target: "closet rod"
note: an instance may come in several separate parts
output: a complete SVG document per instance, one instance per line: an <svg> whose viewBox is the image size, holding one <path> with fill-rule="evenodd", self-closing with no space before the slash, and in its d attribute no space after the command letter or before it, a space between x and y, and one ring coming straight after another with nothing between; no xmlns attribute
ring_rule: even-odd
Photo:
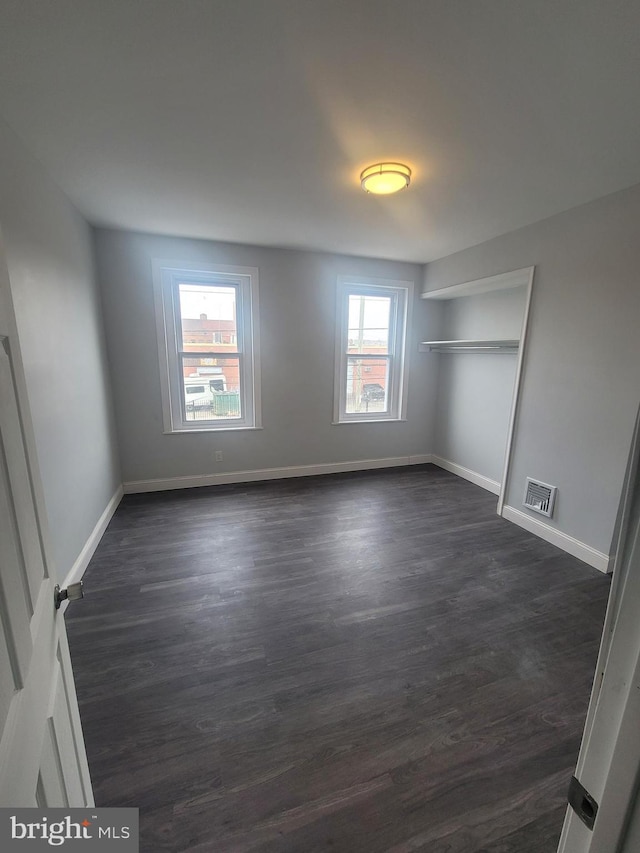
<svg viewBox="0 0 640 853"><path fill-rule="evenodd" d="M431 341L421 342L419 347L420 351L427 352L453 353L458 352L469 352L486 353L490 352L513 353L517 352L519 347L519 340L461 340L439 341Z"/></svg>

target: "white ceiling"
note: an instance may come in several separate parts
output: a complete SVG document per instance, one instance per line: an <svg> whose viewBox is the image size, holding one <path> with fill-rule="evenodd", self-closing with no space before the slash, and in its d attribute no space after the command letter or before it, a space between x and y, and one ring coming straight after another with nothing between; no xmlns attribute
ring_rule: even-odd
<svg viewBox="0 0 640 853"><path fill-rule="evenodd" d="M440 257L640 181L640 3L619 0L47 0L2 0L0 12L0 113L90 221L123 228L257 244L318 249L423 262ZM410 165L415 175L410 189L390 198L367 196L359 187L358 174L365 165L384 159L399 159Z"/></svg>

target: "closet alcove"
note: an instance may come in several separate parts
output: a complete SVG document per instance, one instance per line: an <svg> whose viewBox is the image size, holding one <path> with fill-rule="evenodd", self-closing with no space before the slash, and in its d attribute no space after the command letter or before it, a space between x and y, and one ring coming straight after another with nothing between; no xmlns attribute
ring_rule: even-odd
<svg viewBox="0 0 640 853"><path fill-rule="evenodd" d="M527 322L532 291L534 267L518 270L423 292L422 297L427 300L438 300L443 304L439 340L422 341L419 348L429 358L439 358L434 462L498 495L497 512L501 514L507 487L526 341Z"/></svg>

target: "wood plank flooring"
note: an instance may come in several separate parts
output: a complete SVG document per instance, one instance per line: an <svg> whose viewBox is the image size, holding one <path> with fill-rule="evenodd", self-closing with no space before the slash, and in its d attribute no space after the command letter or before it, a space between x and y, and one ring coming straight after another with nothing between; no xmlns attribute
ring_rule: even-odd
<svg viewBox="0 0 640 853"><path fill-rule="evenodd" d="M67 610L68 630L97 806L139 806L142 853L417 853L555 853L586 711L609 587L604 575L496 516L496 497L432 465L409 468L125 497L86 572L86 599Z"/></svg>

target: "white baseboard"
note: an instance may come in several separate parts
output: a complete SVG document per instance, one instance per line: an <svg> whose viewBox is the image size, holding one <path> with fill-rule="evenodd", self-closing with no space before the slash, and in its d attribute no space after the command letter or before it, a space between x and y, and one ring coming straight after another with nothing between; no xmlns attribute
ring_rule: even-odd
<svg viewBox="0 0 640 853"><path fill-rule="evenodd" d="M64 587L81 579L123 495L156 491L310 476L432 463L461 477L495 494L499 494L500 484L473 471L436 455L422 453L421 455L350 461L339 463L326 463L244 471L125 482L113 495L64 581ZM502 517L547 541L604 573L610 572L613 567L613 558L511 506L504 506Z"/></svg>
<svg viewBox="0 0 640 853"><path fill-rule="evenodd" d="M604 573L612 571L614 558L598 551L582 542L531 516L519 510L509 506L503 506L502 517L547 541ZM436 455L431 458L432 463L461 477L497 495L500 493L500 483L485 477L471 470Z"/></svg>
<svg viewBox="0 0 640 853"><path fill-rule="evenodd" d="M432 459L431 453L420 455L363 460L335 463L328 463L239 471L216 474L208 474L144 480L124 482L124 493L127 494L208 486L310 476L422 464L430 463Z"/></svg>
<svg viewBox="0 0 640 853"><path fill-rule="evenodd" d="M436 455L432 455L431 460L434 464L471 482L485 489L494 494L499 495L500 491L500 483L484 476L465 467Z"/></svg>
<svg viewBox="0 0 640 853"><path fill-rule="evenodd" d="M80 581L116 509L122 498L124 491L122 486L119 486L107 505L63 583L63 588Z"/></svg>
<svg viewBox="0 0 640 853"><path fill-rule="evenodd" d="M502 516L531 533L538 536L604 573L611 571L613 567L613 558L596 550L582 542L521 511L510 506L504 506Z"/></svg>

